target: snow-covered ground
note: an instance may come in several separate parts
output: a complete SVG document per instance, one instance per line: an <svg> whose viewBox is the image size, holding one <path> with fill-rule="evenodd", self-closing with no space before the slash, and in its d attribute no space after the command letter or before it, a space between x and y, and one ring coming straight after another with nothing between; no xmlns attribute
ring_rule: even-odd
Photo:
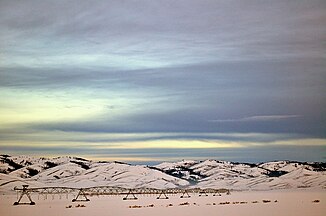
<svg viewBox="0 0 326 216"><path fill-rule="evenodd" d="M233 192L229 195L201 197L194 195L191 198L181 199L177 196L171 196L166 200L157 200L155 196L139 196L139 200L133 200L123 201L121 197L104 196L96 197L90 197L91 201L87 202L72 203L70 199L74 198L70 195L67 200L63 195L60 200L57 194L54 199L50 195L45 201L43 197L33 197L36 203L36 206L25 205L13 206L12 203L18 198L14 195L0 195L0 215L9 216L17 216L21 215L28 216L39 216L43 215L52 216L60 215L73 216L93 215L100 216L127 216L132 215L136 216L140 215L147 216L164 216L169 215L188 216L209 215L250 216L254 215L265 216L323 216L326 212L326 191L307 189L289 190L257 191L251 191Z"/></svg>

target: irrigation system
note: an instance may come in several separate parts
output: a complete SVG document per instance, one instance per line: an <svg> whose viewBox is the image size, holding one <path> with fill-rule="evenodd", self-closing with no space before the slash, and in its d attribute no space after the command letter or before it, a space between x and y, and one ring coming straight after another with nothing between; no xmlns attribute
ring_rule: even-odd
<svg viewBox="0 0 326 216"><path fill-rule="evenodd" d="M65 187L43 187L29 188L29 185L24 185L20 188L15 187L14 189L17 193L18 200L13 204L16 205L27 204L31 205L35 205L35 203L32 199L32 194L42 195L46 200L48 195L52 195L53 200L56 194L61 199L63 195L68 199L68 195L72 194L76 197L71 202L82 201L90 201L89 197L92 196L108 195L111 196L123 196L123 200L136 200L139 198L136 196L149 195L154 195L158 199L168 199L170 195L180 195L180 198L189 198L193 195L203 196L207 196L210 194L213 196L221 196L222 193L230 194L230 190L226 189L219 189L207 188L203 189L199 188L170 188L166 189L146 188L129 188L109 186L102 186L81 188ZM28 197L29 203L21 202L24 196Z"/></svg>

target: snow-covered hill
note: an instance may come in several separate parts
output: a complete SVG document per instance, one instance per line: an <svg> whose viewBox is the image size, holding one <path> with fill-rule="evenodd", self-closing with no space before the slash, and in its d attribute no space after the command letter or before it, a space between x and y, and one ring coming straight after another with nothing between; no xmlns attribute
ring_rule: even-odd
<svg viewBox="0 0 326 216"><path fill-rule="evenodd" d="M246 189L264 189L302 188L313 187L326 188L326 163L308 163L285 161L279 161L257 164L239 163L235 163L223 161L209 160L200 162L192 161L185 161L174 163L163 163L156 166L159 169L174 176L178 176L179 178L186 179L195 184L196 187L206 188L215 187L219 188Z"/></svg>
<svg viewBox="0 0 326 216"><path fill-rule="evenodd" d="M0 158L0 172L3 173L0 177L0 188L11 186L16 182L21 182L17 185L26 184L36 185L57 186L82 187L103 186L118 186L131 188L140 187L166 188L185 187L190 183L186 180L169 175L162 171L145 166L137 165L132 165L116 162L103 162L91 161L80 158L72 157L44 158L36 158L24 156L14 157L3 155Z"/></svg>
<svg viewBox="0 0 326 216"><path fill-rule="evenodd" d="M8 190L23 184L28 184L34 186L59 186L80 187L103 186L118 186L132 188L148 187L159 188L190 187L213 188L224 188L244 190L251 189L261 189L304 188L308 187L319 188L326 188L326 167L325 163L307 163L284 161L280 161L257 164L236 163L212 160L200 161L187 160L172 163L170 162L165 162L153 167L141 165L133 165L117 162L105 162L91 161L80 158L73 157L39 158L24 156L13 157L6 155L0 155L0 190Z"/></svg>

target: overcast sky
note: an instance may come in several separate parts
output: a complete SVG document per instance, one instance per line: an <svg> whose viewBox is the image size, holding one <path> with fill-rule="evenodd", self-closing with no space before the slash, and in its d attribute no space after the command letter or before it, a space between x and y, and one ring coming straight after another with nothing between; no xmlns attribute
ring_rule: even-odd
<svg viewBox="0 0 326 216"><path fill-rule="evenodd" d="M239 1L200 0L128 1L96 1L0 0L0 152L15 154L35 152L48 155L72 154L79 149L99 150L85 156L93 158L104 149L151 149L152 154L156 149L185 148L208 149L236 149L259 148L263 147L276 149L288 146L319 147L308 160L326 160L326 1L309 0ZM127 160L149 160L154 155L148 154L127 159L131 155L120 158ZM114 156L99 156L110 159Z"/></svg>

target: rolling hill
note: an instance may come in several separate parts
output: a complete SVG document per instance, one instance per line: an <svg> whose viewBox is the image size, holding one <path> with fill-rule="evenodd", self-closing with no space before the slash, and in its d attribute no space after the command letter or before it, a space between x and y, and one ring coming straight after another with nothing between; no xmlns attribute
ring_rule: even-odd
<svg viewBox="0 0 326 216"><path fill-rule="evenodd" d="M228 161L207 160L203 161L185 160L177 162L165 162L152 167L143 165L134 165L118 162L110 162L92 161L75 157L40 158L25 156L20 156L14 157L7 155L0 155L0 191L11 190L16 186L24 184L28 184L35 187L42 186L57 186L80 187L107 186L117 186L131 188L151 187L156 188L196 187L205 188L225 188L237 190L262 190L277 189L300 188L326 188L326 163L312 162L278 161L256 164L226 162Z"/></svg>

